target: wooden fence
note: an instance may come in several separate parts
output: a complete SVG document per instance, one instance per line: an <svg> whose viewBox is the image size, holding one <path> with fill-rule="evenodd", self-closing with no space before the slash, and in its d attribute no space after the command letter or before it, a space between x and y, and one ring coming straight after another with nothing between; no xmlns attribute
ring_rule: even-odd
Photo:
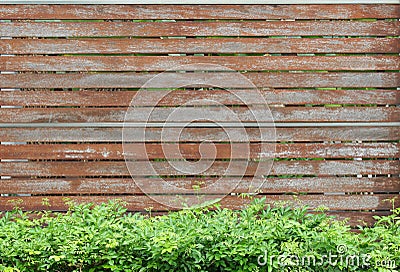
<svg viewBox="0 0 400 272"><path fill-rule="evenodd" d="M115 198L125 200L130 211L162 212L179 208L176 203L192 197L198 200L221 198L221 206L240 210L250 199L239 195L243 193L266 198L268 202L285 201L308 206L312 210L323 205L340 218L349 217L352 225L361 220L371 223L373 215L388 213L393 204L386 199L396 198L394 205L399 206L400 172L399 161L400 41L400 5L365 5L0 5L0 141L0 159L0 210L10 210L18 199L25 210L50 209L56 211L66 210L65 197L81 202L101 202ZM162 137L165 131L179 137L172 141ZM153 115L146 116L150 107ZM172 151L166 156L165 149Z"/></svg>

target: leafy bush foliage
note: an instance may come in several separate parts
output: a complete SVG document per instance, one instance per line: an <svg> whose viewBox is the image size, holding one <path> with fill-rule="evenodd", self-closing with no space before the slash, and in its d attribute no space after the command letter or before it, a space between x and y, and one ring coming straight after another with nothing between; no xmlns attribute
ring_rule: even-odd
<svg viewBox="0 0 400 272"><path fill-rule="evenodd" d="M69 203L71 209L65 214L55 214L42 212L32 218L32 214L23 212L18 209L1 214L0 225L0 271L7 271L255 271L397 271L393 264L400 265L400 209L395 209L392 215L380 218L374 227L362 227L358 233L354 232L343 222L336 221L322 212L317 214L308 214L306 208L270 207L262 200L255 200L246 210L234 211L217 207L185 210L162 216L150 217L139 214L127 213L120 201L99 205ZM314 256L319 260L325 255L336 254L335 262L320 261L316 263L300 263L292 256ZM353 257L349 259L353 263L340 261L340 253ZM361 256L368 255L367 263L361 261L355 262L354 256Z"/></svg>

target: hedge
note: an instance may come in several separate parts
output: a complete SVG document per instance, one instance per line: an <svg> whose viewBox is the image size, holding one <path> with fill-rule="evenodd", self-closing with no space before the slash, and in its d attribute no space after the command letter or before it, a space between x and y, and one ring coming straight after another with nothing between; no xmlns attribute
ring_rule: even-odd
<svg viewBox="0 0 400 272"><path fill-rule="evenodd" d="M150 216L137 213L127 213L123 203L115 201L99 205L69 203L68 213L24 212L17 208L10 212L1 212L0 225L0 271L199 271L397 271L400 264L400 208L394 209L391 215L377 218L377 223L371 227L360 227L356 232L343 222L326 215L323 211L313 214L307 213L307 207L293 208L280 205L272 207L265 204L265 199L256 199L245 210L235 211L220 208L217 204L211 207L184 210L170 213L162 216Z"/></svg>

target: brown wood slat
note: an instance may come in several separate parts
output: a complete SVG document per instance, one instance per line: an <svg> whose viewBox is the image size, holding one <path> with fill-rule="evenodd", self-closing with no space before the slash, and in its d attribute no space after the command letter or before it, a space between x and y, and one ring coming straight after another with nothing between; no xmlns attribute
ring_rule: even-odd
<svg viewBox="0 0 400 272"><path fill-rule="evenodd" d="M321 73L291 73L282 72L278 73L248 73L242 74L258 87L285 88L308 88L313 87L317 88L332 87L354 88L359 87L394 88L400 85L400 73L374 73L358 72L345 73L341 72ZM0 88L111 88L140 88L157 74L151 73L142 74L125 72L119 73L95 73L89 74L85 73L51 74L4 74L0 75ZM163 88L181 86L189 87L193 86L197 87L202 84L215 86L228 85L222 87L241 88L249 88L249 82L241 78L232 76L232 73L171 73L167 78L165 77L157 82L153 81L152 87L157 88Z"/></svg>
<svg viewBox="0 0 400 272"><path fill-rule="evenodd" d="M399 122L400 108L396 107L334 107L330 108L320 107L271 107L270 109L274 122L364 122L368 121L373 122ZM0 123L62 123L85 122L123 122L128 108L32 108L12 109L4 108L0 110L2 118ZM209 107L165 108L159 107L152 110L150 118L147 114L149 110L145 108L137 108L134 112L130 109L126 122L165 122L169 116L175 116L167 123L182 122L189 122L198 118L198 116L205 116L210 120L222 122L256 122L255 116L265 116L265 108L255 109L251 109L236 107L230 108L230 116L226 115L227 111L219 107ZM179 116L172 114L177 108L180 112ZM264 121L272 121L269 117L265 117Z"/></svg>
<svg viewBox="0 0 400 272"><path fill-rule="evenodd" d="M180 39L115 39L104 38L100 39L22 39L0 40L0 51L6 54L122 54L145 53L150 54L185 53L300 53L400 53L400 39L396 38L315 38L309 39L287 38L276 38L272 39L258 38L240 38L198 39L194 38Z"/></svg>
<svg viewBox="0 0 400 272"><path fill-rule="evenodd" d="M249 70L253 71L268 70L327 70L331 71L344 70L350 70L354 71L361 70L400 70L400 56L346 56L324 57L315 56L310 57L306 56L301 57L295 56L279 56L275 57L267 56L241 56L215 57L177 56L172 57L166 56L148 56L144 57L124 56L78 56L56 57L16 56L10 57L4 56L0 58L0 70L5 71L160 71L180 69L182 65L192 65L193 69L198 70L202 70L204 65L198 65L202 63L220 65L235 70Z"/></svg>
<svg viewBox="0 0 400 272"><path fill-rule="evenodd" d="M256 143L248 144L244 143L228 144L217 144L203 143L201 149L204 153L202 157L199 152L199 143L163 144L154 144L150 143L146 144L146 155L142 154L143 143L136 144L126 144L123 148L122 144L66 144L44 145L8 145L0 146L0 157L3 159L31 159L35 160L39 159L64 160L95 160L99 159L118 160L123 160L125 156L132 158L143 160L150 159L165 158L165 152L162 150L170 150L171 147L176 147L182 154L171 153L167 153L168 159L174 159L182 157L189 159L210 159L214 158L221 159L239 159L268 157L287 158L356 158L360 157L367 158L392 158L399 157L400 153L400 143L356 143L334 144L306 144L302 143L294 144L260 144ZM216 149L216 154L212 153L214 145Z"/></svg>
<svg viewBox="0 0 400 272"><path fill-rule="evenodd" d="M0 133L1 141L7 142L122 142L122 128L50 128L1 128ZM400 128L396 127L324 127L317 128L313 127L307 127L289 128L276 128L276 141L348 141L352 140L369 141L397 141L400 132ZM239 133L231 135L230 140L222 128L185 128L180 135L180 142L197 141L206 141L223 142L230 141L235 142L260 141L260 129L254 128L245 128L246 135ZM146 142L160 142L161 136L162 128L146 128ZM175 135L181 131L181 128L170 128L167 130ZM272 130L268 129L261 129L262 132L267 134ZM133 137L135 137L133 129L128 132ZM139 134L135 136L139 138Z"/></svg>
<svg viewBox="0 0 400 272"><path fill-rule="evenodd" d="M186 189L191 193L223 194L232 190L232 184L238 185L231 191L234 193L249 193L249 183L252 182L252 178L167 178L162 180L155 178L149 179L133 178L60 178L46 179L13 178L11 179L3 179L0 183L0 191L5 194L115 194L143 194L144 191L149 194L155 194L160 193L160 188L163 188L162 194L171 194L182 193L182 189ZM260 192L272 194L289 193L315 193L338 192L394 192L399 191L400 185L400 180L396 178L379 177L369 178L335 177L326 177L322 178L277 178L257 179L256 183L260 185ZM198 185L202 189L193 189ZM140 188L136 185L140 183ZM169 184L172 186L165 186Z"/></svg>
<svg viewBox="0 0 400 272"><path fill-rule="evenodd" d="M80 20L85 19L175 19L179 20L186 19L254 19L258 20L273 19L335 19L382 18L398 18L400 13L398 5L375 5L370 5L0 5L0 19L76 19Z"/></svg>
<svg viewBox="0 0 400 272"><path fill-rule="evenodd" d="M92 91L88 90L76 91L38 91L26 91L0 92L0 105L13 106L107 106L111 107L124 106L128 106L132 101L132 105L139 106L151 106L153 101L158 97L165 97L157 104L161 106L167 106L180 105L184 103L190 104L190 100L206 99L217 101L226 105L244 105L244 99L250 99L249 95L253 93L248 90L229 90L229 92L224 90L177 90L169 91L167 96L165 91L149 91L146 96L147 100L132 100L137 93L136 91ZM270 89L266 90L259 90L259 94L263 95L267 103L271 105L278 104L290 105L313 104L369 104L372 102L377 105L396 104L400 104L400 90L387 90L383 89L371 90L311 90L303 89L299 90L281 89ZM208 103L204 100L204 104Z"/></svg>
<svg viewBox="0 0 400 272"><path fill-rule="evenodd" d="M26 177L39 176L43 177L58 176L74 177L85 176L99 176L103 177L112 176L131 176L124 161L93 161L87 162L54 161L50 162L1 162L0 169L3 176L20 177ZM396 175L400 174L399 162L390 160L372 160L354 161L350 160L326 161L315 160L311 161L274 161L270 175L316 175L320 176L370 174L381 175L391 174ZM237 160L239 161L215 161L209 169L205 166L209 164L208 160L199 162L198 166L206 170L201 173L205 176L221 175L228 176L243 176L243 169L246 169L245 176L264 175L269 168L272 162L260 162ZM150 163L154 169L149 169L149 162L138 161L130 162L130 170L135 177L154 176L154 171L159 175L165 176L168 175L183 175L183 173L177 170L166 161L157 161ZM229 163L231 163L231 167L228 173L227 171Z"/></svg>
<svg viewBox="0 0 400 272"><path fill-rule="evenodd" d="M337 220L345 220L350 227L366 226L371 226L377 221L372 217L377 216L386 216L392 213L388 210L381 211L368 211L364 212L356 211L328 211L324 212L329 216L333 216ZM169 211L153 211L146 210L142 211L131 211L128 213L135 213L137 212L144 215L149 216L161 216L165 215L169 213ZM36 219L41 217L40 215L33 213L26 215L31 219ZM313 214L322 213L317 211L309 210L309 213ZM0 218L4 215L0 214ZM56 213L58 212L53 212Z"/></svg>
<svg viewBox="0 0 400 272"><path fill-rule="evenodd" d="M251 22L247 21L239 22L180 22L62 22L58 23L26 22L1 23L0 36L15 37L125 37L129 36L142 37L183 36L289 36L297 35L306 36L396 36L400 35L400 22L396 21L374 21L370 22L354 21L301 21L287 22L283 21L265 22Z"/></svg>
<svg viewBox="0 0 400 272"><path fill-rule="evenodd" d="M386 216L391 214L391 212L389 211L367 212L353 211L327 211L326 214L330 216L334 216L337 220L346 220L347 224L354 227L359 226L371 226L377 221L372 217L377 216ZM313 213L315 212L310 212Z"/></svg>
<svg viewBox="0 0 400 272"><path fill-rule="evenodd" d="M80 203L102 203L111 200L119 199L127 203L128 210L133 211L142 211L150 209L153 211L158 211L175 210L160 203L170 200L176 206L176 198L169 196L156 196L152 199L146 196L70 196L66 197L58 196L33 196L29 197L0 197L0 206L2 210L10 210L15 207L15 203L22 199L24 203L17 205L24 210L43 210L64 211L68 208L65 204L65 198ZM393 194L384 194L382 195L353 195L335 196L313 195L301 195L297 196L285 195L277 195L267 196L267 203L273 204L277 202L287 202L298 207L308 206L313 209L324 206L336 211L341 210L391 210L391 203L383 200L392 198L399 195ZM245 208L252 200L248 198L241 198L237 196L227 196L221 200L221 207L237 210ZM43 198L46 198L51 207L44 205ZM395 204L400 205L398 197ZM256 196L258 198L264 196Z"/></svg>

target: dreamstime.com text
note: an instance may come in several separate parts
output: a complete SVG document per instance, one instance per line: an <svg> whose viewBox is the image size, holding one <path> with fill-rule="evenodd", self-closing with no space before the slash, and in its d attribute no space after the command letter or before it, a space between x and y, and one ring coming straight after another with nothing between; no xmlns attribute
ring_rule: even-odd
<svg viewBox="0 0 400 272"><path fill-rule="evenodd" d="M265 251L263 255L258 256L258 265L272 267L277 264L282 267L324 267L328 266L337 267L370 267L373 263L376 267L380 267L388 269L394 269L398 267L395 260L388 259L382 260L377 260L372 263L372 258L370 254L348 254L346 245L338 245L335 252L322 255L312 254L299 255L293 254L273 255Z"/></svg>

